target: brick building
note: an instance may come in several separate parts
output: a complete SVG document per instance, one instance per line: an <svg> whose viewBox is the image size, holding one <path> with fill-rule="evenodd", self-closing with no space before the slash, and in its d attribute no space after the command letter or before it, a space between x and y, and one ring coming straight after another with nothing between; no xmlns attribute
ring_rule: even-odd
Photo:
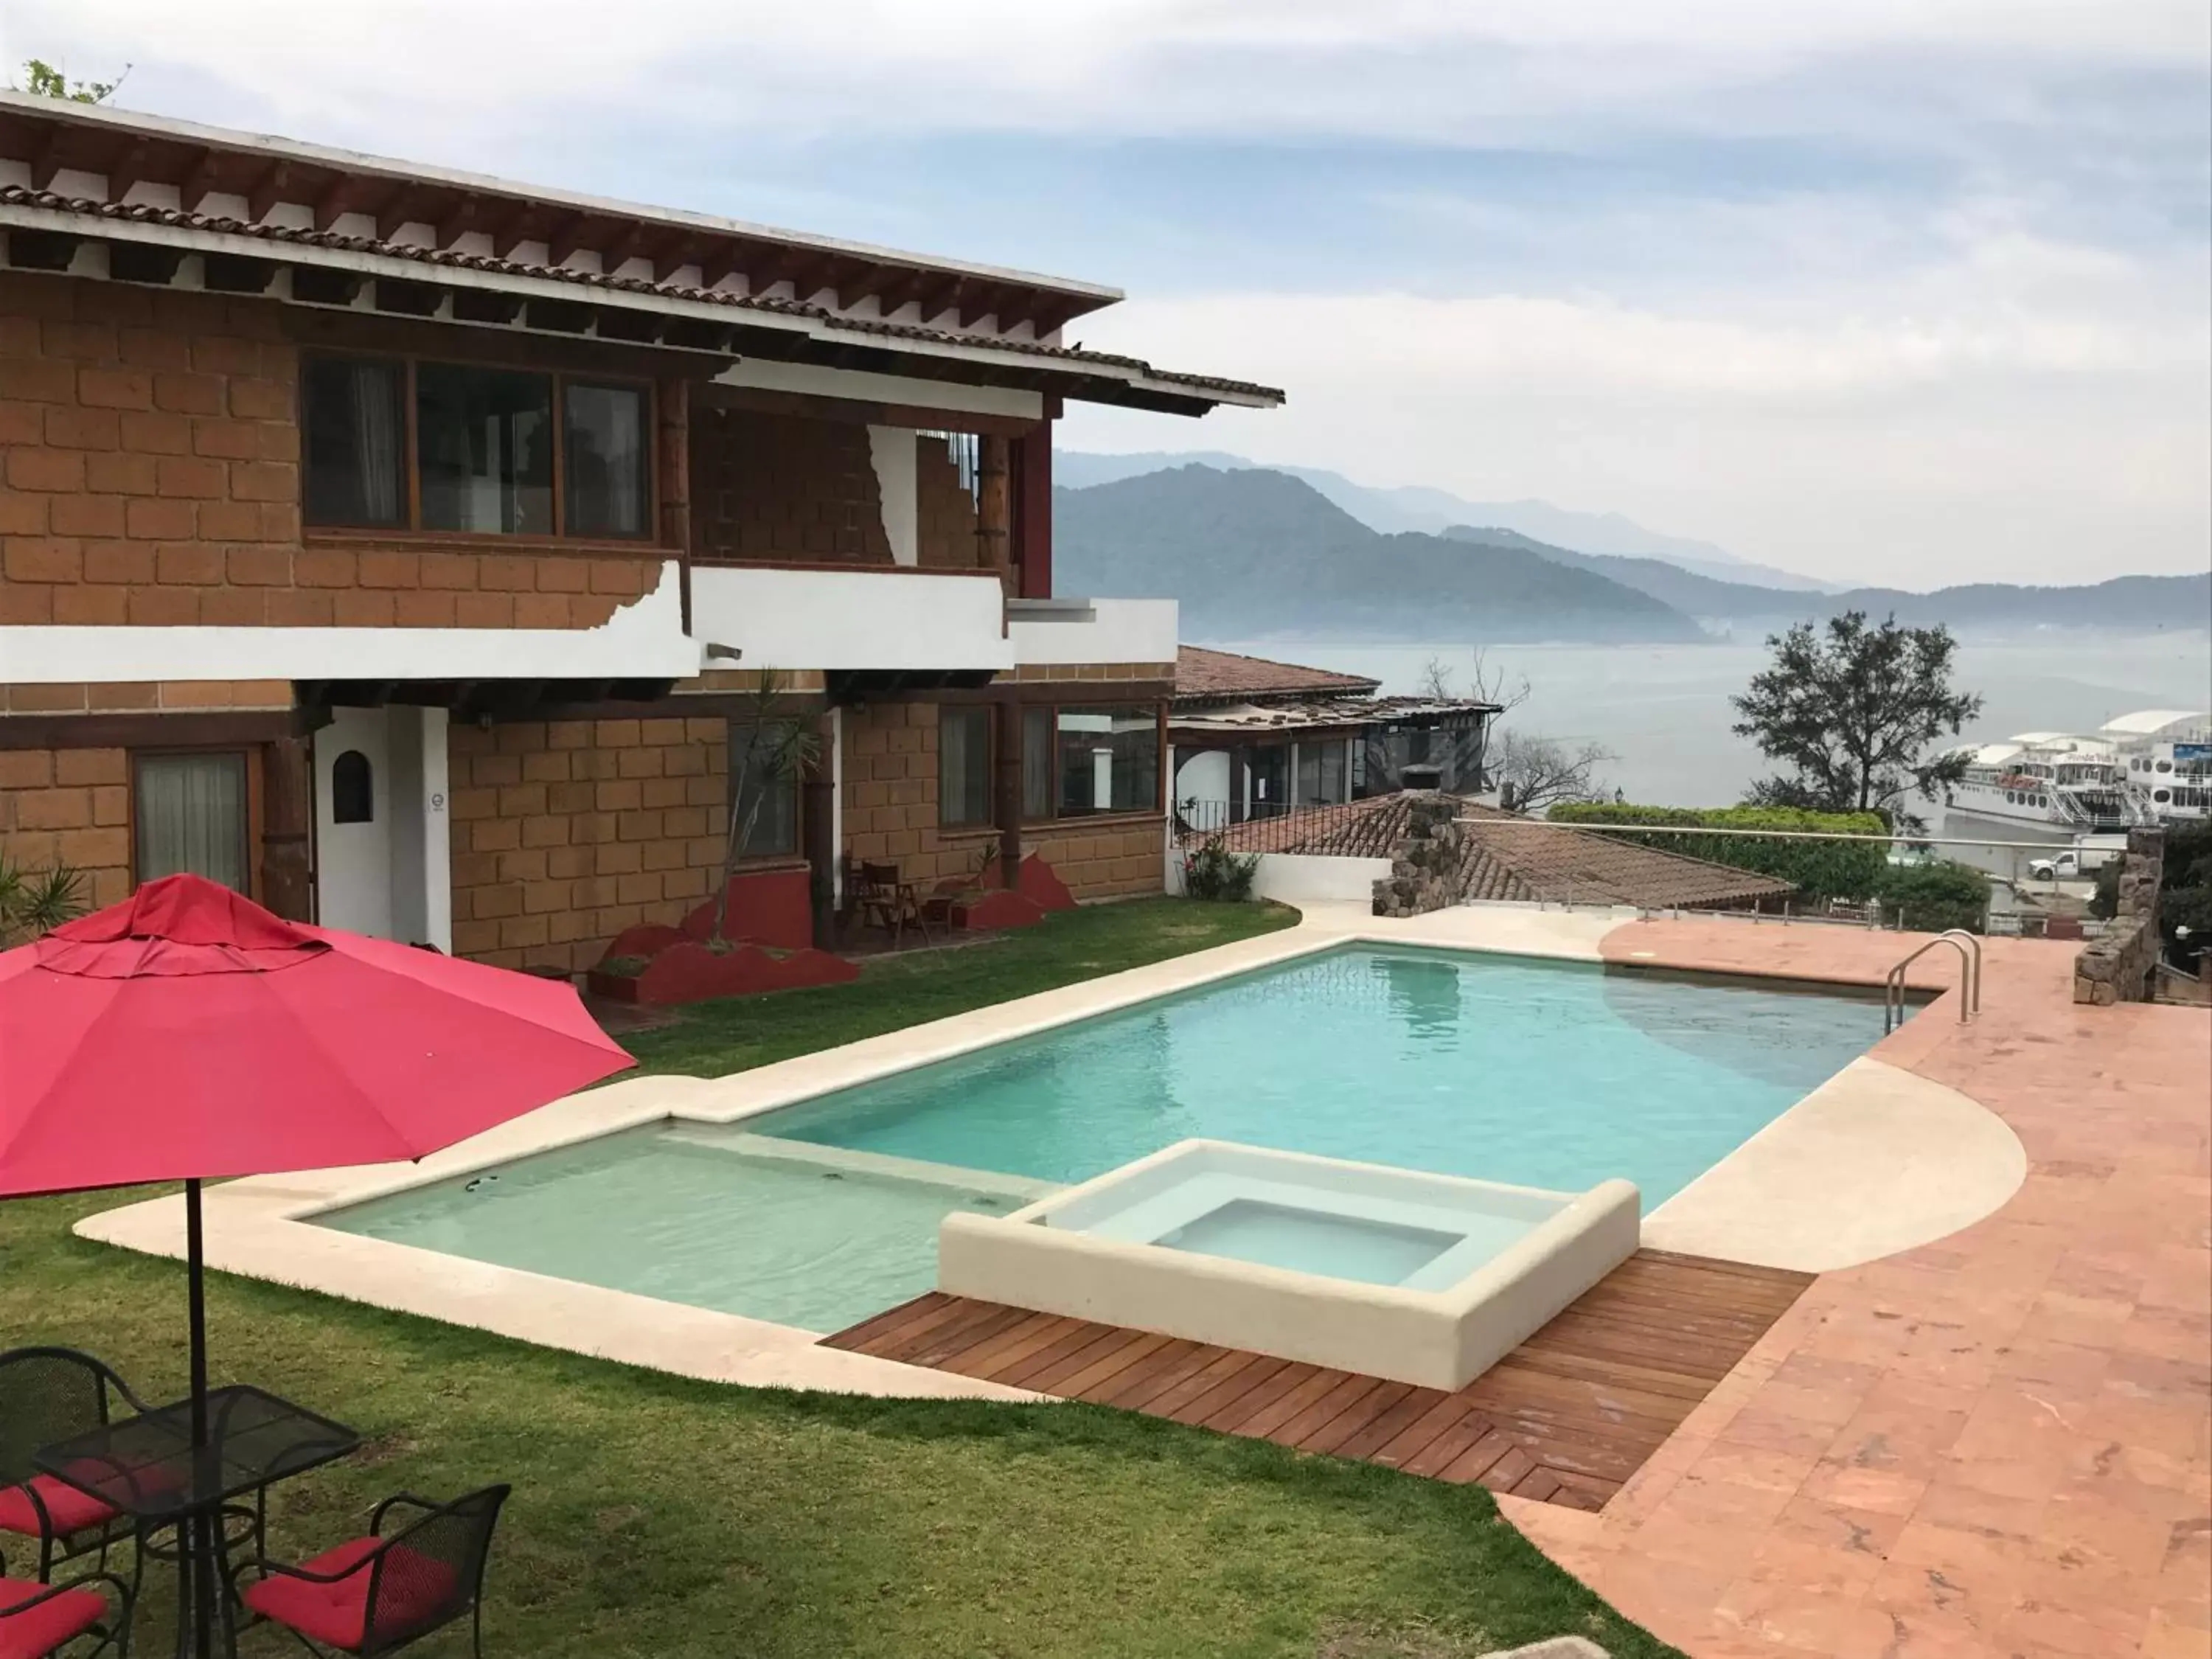
<svg viewBox="0 0 2212 1659"><path fill-rule="evenodd" d="M723 861L735 781L763 733L796 724L816 739L804 775L763 783L744 869L803 883L817 921L835 902L847 860L887 860L922 882L974 871L987 852L1042 854L1081 897L1152 890L1160 885L1165 715L1176 656L1172 601L1058 597L1051 587L1051 426L1068 399L1195 416L1224 403L1263 408L1279 393L1062 345L1064 325L1120 297L1100 287L848 244L56 100L0 94L0 855L31 870L67 863L102 904L154 875L194 868L294 916L421 942L507 965L578 969L628 925L673 921L711 895Z"/></svg>

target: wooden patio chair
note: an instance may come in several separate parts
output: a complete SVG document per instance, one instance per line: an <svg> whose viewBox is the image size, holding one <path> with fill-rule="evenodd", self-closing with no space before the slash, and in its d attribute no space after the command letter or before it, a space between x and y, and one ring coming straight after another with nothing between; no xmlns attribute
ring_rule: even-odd
<svg viewBox="0 0 2212 1659"><path fill-rule="evenodd" d="M927 919L914 884L902 879L898 865L863 861L855 866L848 887L853 908L863 926L878 926L890 934L894 951L902 944L903 927L911 923L921 932L925 944L933 944Z"/></svg>

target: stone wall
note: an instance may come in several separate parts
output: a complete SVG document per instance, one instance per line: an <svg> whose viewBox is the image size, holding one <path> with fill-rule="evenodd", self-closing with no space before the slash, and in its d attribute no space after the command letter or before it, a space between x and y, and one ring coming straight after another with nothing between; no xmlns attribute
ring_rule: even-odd
<svg viewBox="0 0 2212 1659"><path fill-rule="evenodd" d="M702 557L809 563L892 564L883 516L881 495L866 425L739 410L702 409L694 417L690 438L694 545Z"/></svg>
<svg viewBox="0 0 2212 1659"><path fill-rule="evenodd" d="M2130 830L2118 875L2117 915L2106 933L2075 957L2074 1001L2098 1006L2151 1000L2154 971L2162 948L2157 914L2162 885L2164 831L2158 828Z"/></svg>
<svg viewBox="0 0 2212 1659"><path fill-rule="evenodd" d="M302 541L296 348L277 302L0 271L0 624L594 628L659 582L663 556L655 549L633 557L520 544L495 550L425 549L355 532Z"/></svg>
<svg viewBox="0 0 2212 1659"><path fill-rule="evenodd" d="M607 940L627 927L648 922L674 924L711 892L725 854L727 778L726 721L720 718L671 718L520 722L485 728L456 725L449 736L454 952L502 966L580 969L597 962Z"/></svg>
<svg viewBox="0 0 2212 1659"><path fill-rule="evenodd" d="M1393 850L1391 873L1374 883L1372 913L1377 916L1407 917L1444 908L1458 902L1463 888L1462 872L1466 853L1465 830L1459 822L1460 799L1437 790L1407 793L1407 838Z"/></svg>

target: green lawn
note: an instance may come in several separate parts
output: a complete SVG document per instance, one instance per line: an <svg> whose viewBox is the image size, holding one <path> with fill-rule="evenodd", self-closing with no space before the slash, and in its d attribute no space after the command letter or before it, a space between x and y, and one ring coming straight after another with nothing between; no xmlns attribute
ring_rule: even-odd
<svg viewBox="0 0 2212 1659"><path fill-rule="evenodd" d="M1486 1495L1092 1407L868 1401L714 1387L570 1356L274 1286L216 1276L209 1291L216 1378L255 1381L345 1419L370 1437L364 1455L276 1488L271 1523L279 1548L309 1549L350 1533L375 1497L403 1487L442 1496L497 1478L517 1485L492 1562L486 1644L494 1659L787 1659L1292 1655L1315 1659L1451 1659L1575 1630L1620 1656L1672 1651L1619 1619L1501 1522ZM632 1043L652 1066L733 1069L1283 925L1287 913L1161 902L1083 910L998 944L876 964L858 984L702 1010ZM169 1398L184 1384L182 1269L71 1238L69 1224L125 1194L0 1202L0 1342L70 1341L101 1352L149 1395ZM264 1629L247 1638L247 1654L295 1653ZM422 1645L424 1659L467 1651L450 1636Z"/></svg>

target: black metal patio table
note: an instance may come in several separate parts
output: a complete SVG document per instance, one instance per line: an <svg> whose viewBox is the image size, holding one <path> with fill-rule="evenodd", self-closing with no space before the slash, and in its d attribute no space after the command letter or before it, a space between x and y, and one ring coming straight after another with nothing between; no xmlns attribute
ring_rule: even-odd
<svg viewBox="0 0 2212 1659"><path fill-rule="evenodd" d="M349 1455L360 1444L357 1432L341 1424L248 1385L214 1389L206 1394L204 1443L194 1445L192 1401L180 1401L46 1447L34 1458L41 1470L98 1498L134 1519L142 1549L155 1532L174 1526L179 1577L178 1655L206 1654L212 1625L220 1624L225 1651L235 1652L235 1632L224 1574L224 1521L233 1499L256 1494L252 1519L258 1536L265 1489L274 1482Z"/></svg>

